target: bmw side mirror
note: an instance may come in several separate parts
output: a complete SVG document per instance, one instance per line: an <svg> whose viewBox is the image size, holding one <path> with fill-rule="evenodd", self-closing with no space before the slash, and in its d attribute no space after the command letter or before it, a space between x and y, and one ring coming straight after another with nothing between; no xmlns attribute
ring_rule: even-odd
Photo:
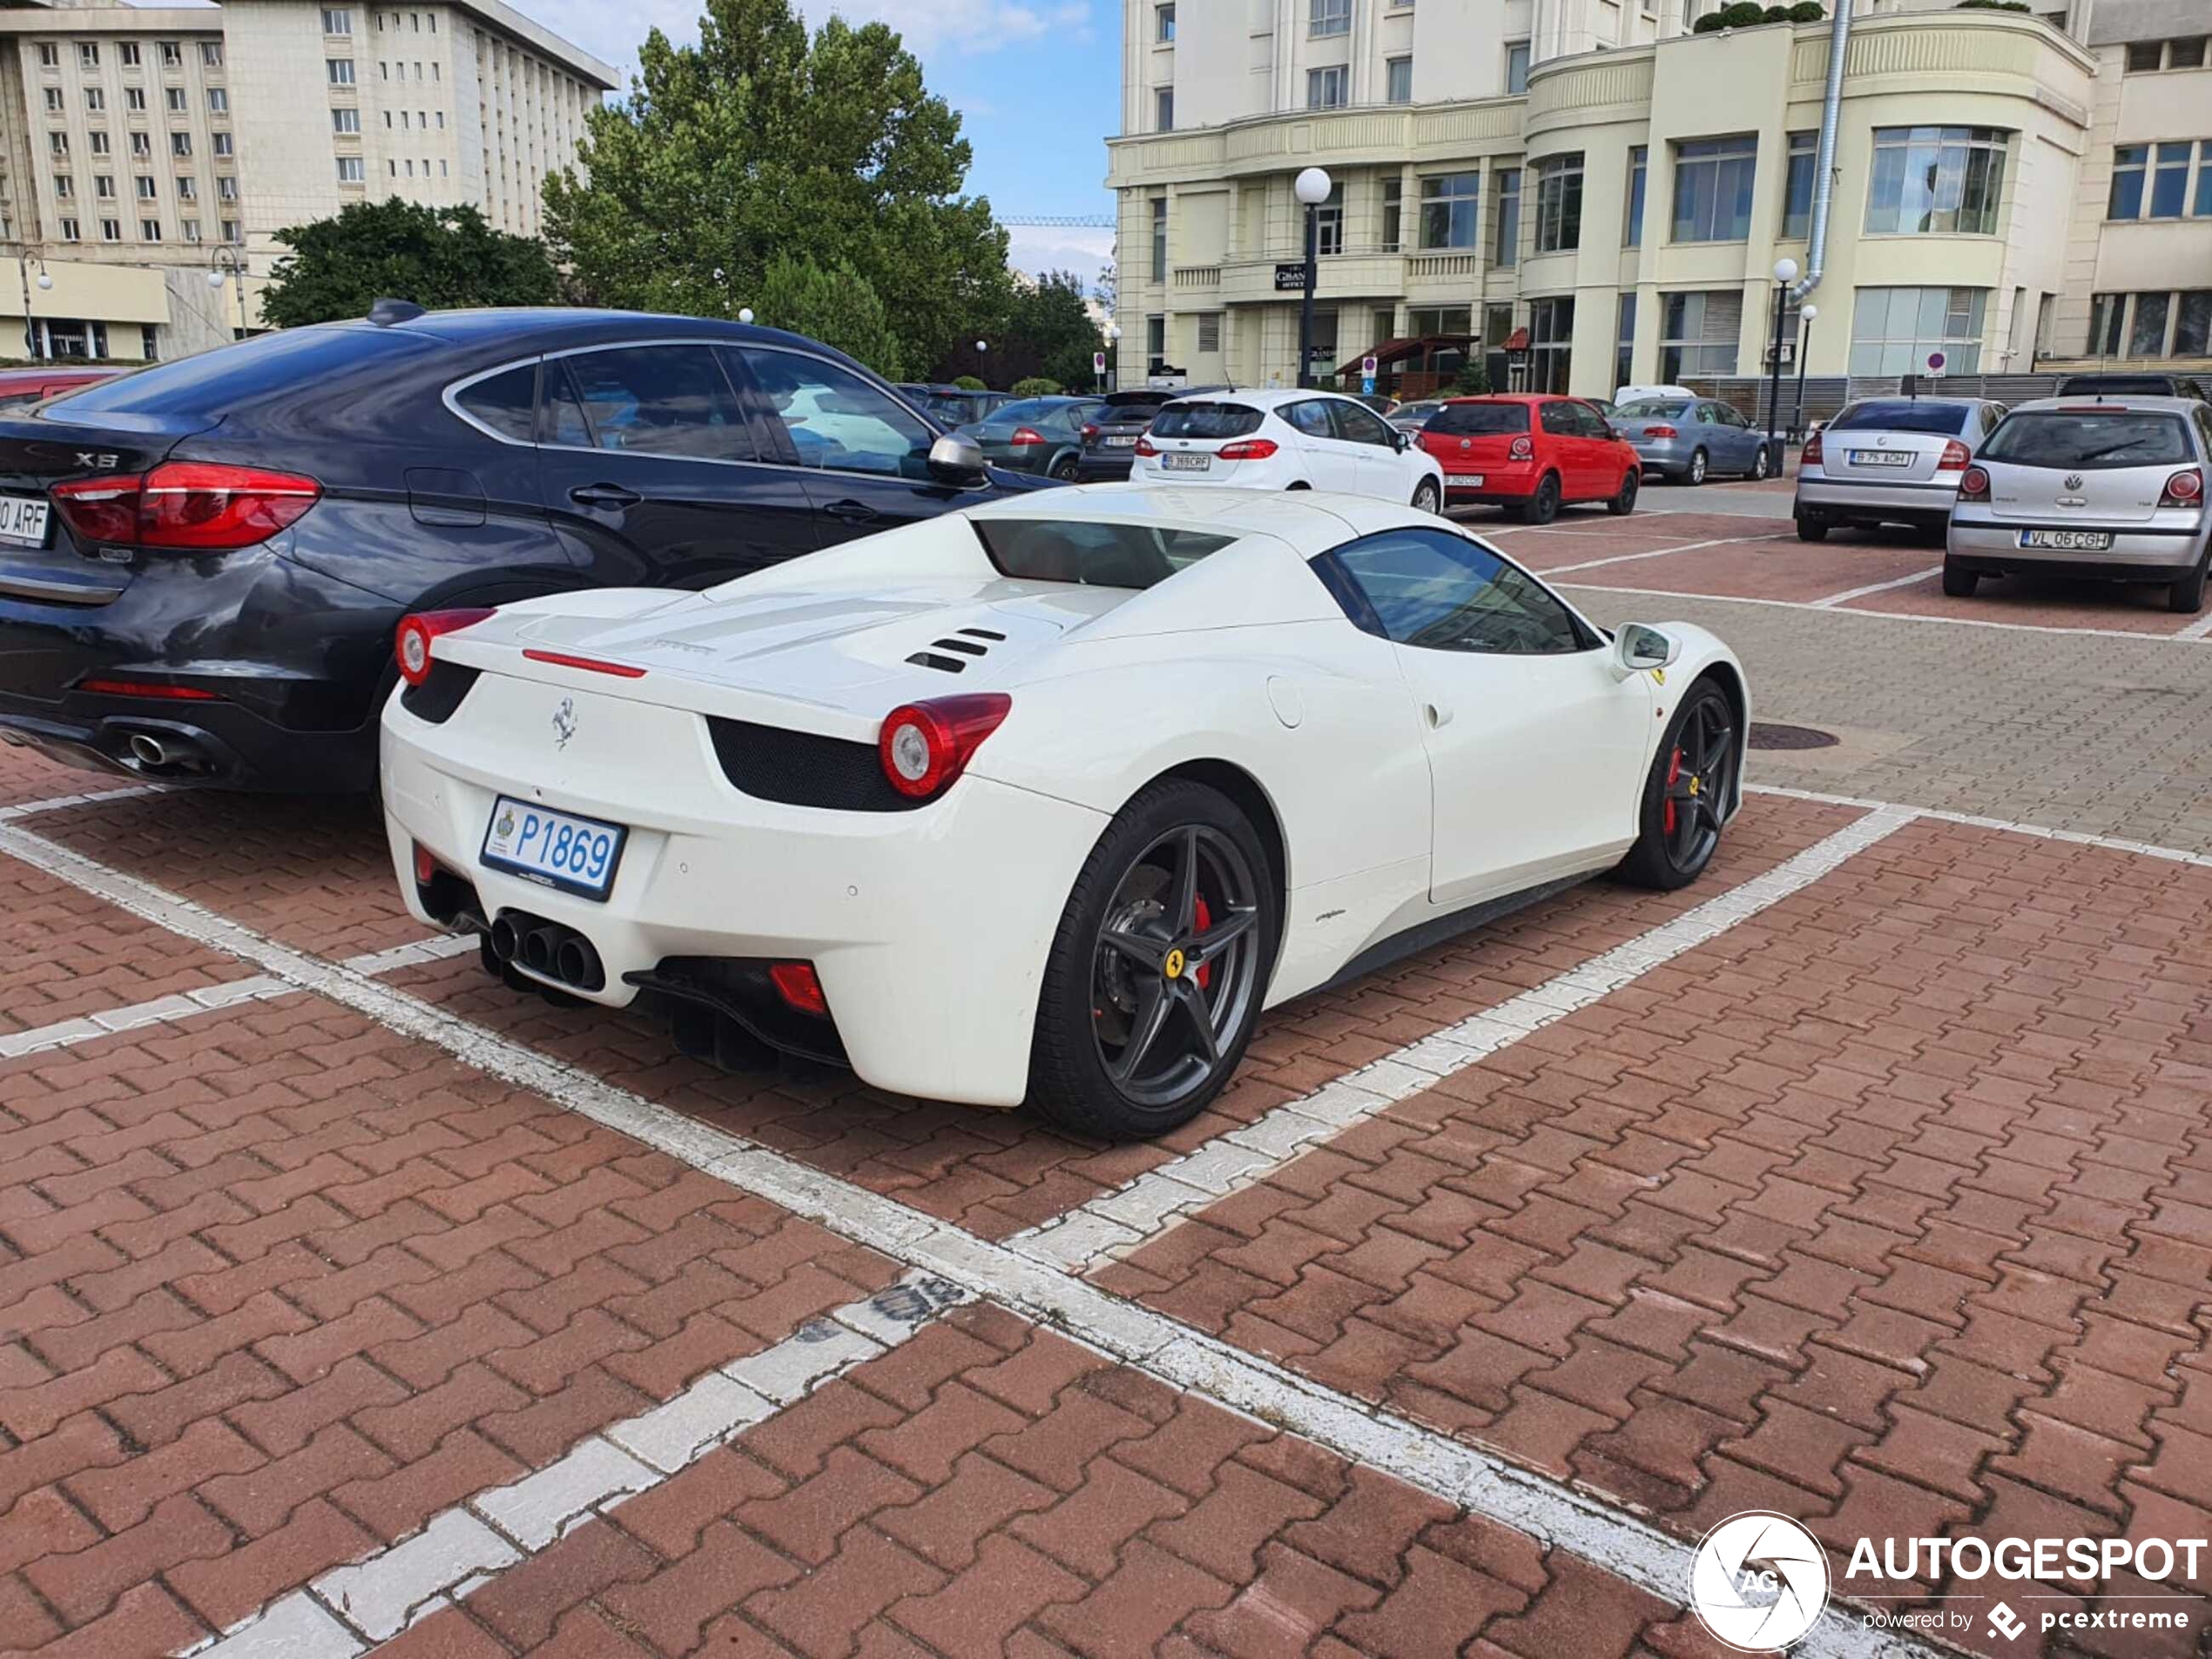
<svg viewBox="0 0 2212 1659"><path fill-rule="evenodd" d="M927 465L931 475L941 482L963 488L980 486L988 481L987 465L981 448L973 437L959 431L938 437L928 452Z"/></svg>
<svg viewBox="0 0 2212 1659"><path fill-rule="evenodd" d="M1680 642L1656 629L1634 623L1623 625L1615 637L1614 649L1614 667L1616 676L1624 679L1638 672L1662 669L1672 665L1680 656Z"/></svg>

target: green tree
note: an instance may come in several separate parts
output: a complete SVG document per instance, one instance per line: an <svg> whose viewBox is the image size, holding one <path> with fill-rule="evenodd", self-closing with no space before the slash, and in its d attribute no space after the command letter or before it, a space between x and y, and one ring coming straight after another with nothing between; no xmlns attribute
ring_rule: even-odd
<svg viewBox="0 0 2212 1659"><path fill-rule="evenodd" d="M904 374L903 344L891 325L882 300L868 280L843 260L825 267L799 254L779 253L763 273L754 308L758 322L805 334L844 351L888 380L899 380Z"/></svg>
<svg viewBox="0 0 2212 1659"><path fill-rule="evenodd" d="M559 297L559 279L543 243L494 230L474 206L435 207L392 199L349 205L334 217L280 230L275 239L291 251L277 261L261 302L264 318L280 327L364 316L377 298L395 296L431 308L550 305Z"/></svg>
<svg viewBox="0 0 2212 1659"><path fill-rule="evenodd" d="M1103 339L1086 308L1084 282L1072 272L1042 273L1034 286L1016 284L991 348L992 370L1011 381L1028 378L1049 378L1066 386L1088 387L1094 384L1093 354L1103 348Z"/></svg>
<svg viewBox="0 0 2212 1659"><path fill-rule="evenodd" d="M544 194L550 239L581 293L596 302L718 316L752 305L763 321L782 321L759 304L772 260L787 253L830 273L846 266L873 289L907 366L930 365L1006 308L1006 239L985 201L961 194L972 155L955 112L926 89L920 64L880 23L855 28L833 16L811 37L787 0L707 0L698 46L675 46L657 29L647 36L627 100L591 111L577 170L549 179Z"/></svg>

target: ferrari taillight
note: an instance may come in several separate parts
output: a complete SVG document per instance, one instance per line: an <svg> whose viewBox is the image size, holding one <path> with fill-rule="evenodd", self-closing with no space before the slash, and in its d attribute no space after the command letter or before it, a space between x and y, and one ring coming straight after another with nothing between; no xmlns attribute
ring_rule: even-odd
<svg viewBox="0 0 2212 1659"><path fill-rule="evenodd" d="M2204 490L2202 475L2199 469L2189 469L2175 473L2165 482L2159 502L2161 507L2192 507L2202 501Z"/></svg>
<svg viewBox="0 0 2212 1659"><path fill-rule="evenodd" d="M1952 470L1966 467L1972 460L1971 452L1964 443L1956 439L1947 440L1938 463L1938 470Z"/></svg>
<svg viewBox="0 0 2212 1659"><path fill-rule="evenodd" d="M883 772L894 790L912 799L927 799L938 794L957 779L978 746L1001 725L1010 710L1011 698L1001 691L938 698L902 705L885 718L879 736L879 752Z"/></svg>
<svg viewBox="0 0 2212 1659"><path fill-rule="evenodd" d="M395 655L401 677L409 686L419 686L429 677L433 657L433 642L440 636L466 628L494 615L491 608L460 608L411 614L401 620L395 635Z"/></svg>
<svg viewBox="0 0 2212 1659"><path fill-rule="evenodd" d="M1532 459L1534 455L1533 440L1524 435L1512 440L1508 453L1510 460L1525 461Z"/></svg>
<svg viewBox="0 0 2212 1659"><path fill-rule="evenodd" d="M1990 494L1990 477L1984 468L1971 465L1961 474L1957 498L1963 502L1988 502Z"/></svg>
<svg viewBox="0 0 2212 1659"><path fill-rule="evenodd" d="M1266 460L1278 453L1278 445L1271 440L1259 438L1240 440L1225 445L1218 452L1219 458L1229 461Z"/></svg>

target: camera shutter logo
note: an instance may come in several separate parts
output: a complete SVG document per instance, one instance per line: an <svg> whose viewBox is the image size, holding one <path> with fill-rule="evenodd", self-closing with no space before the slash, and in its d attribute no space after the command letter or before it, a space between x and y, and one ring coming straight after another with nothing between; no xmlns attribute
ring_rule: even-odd
<svg viewBox="0 0 2212 1659"><path fill-rule="evenodd" d="M1820 1543L1801 1524L1775 1513L1751 1511L1735 1515L1716 1526L1700 1543L1691 1563L1689 1588L1689 1604L1710 1634L1725 1645L1746 1653L1779 1652L1804 1635L1818 1620L1826 1604L1829 1590L1829 1566Z"/></svg>

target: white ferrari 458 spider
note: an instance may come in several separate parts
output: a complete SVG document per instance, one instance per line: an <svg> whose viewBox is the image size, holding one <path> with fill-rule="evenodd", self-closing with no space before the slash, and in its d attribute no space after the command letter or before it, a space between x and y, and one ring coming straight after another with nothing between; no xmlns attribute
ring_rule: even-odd
<svg viewBox="0 0 2212 1659"><path fill-rule="evenodd" d="M406 619L396 641L404 684L383 716L383 797L398 876L418 918L481 934L485 966L516 986L617 1007L649 996L685 1050L737 1065L779 1051L848 1064L868 1082L909 1095L1036 1110L1102 1137L1152 1136L1192 1116L1231 1077L1263 1008L1341 981L1596 872L1673 888L1704 869L1739 799L1749 698L1741 664L1717 638L1687 624L1602 630L1476 536L1414 508L1333 496L1108 486L1025 496L896 529L699 592L602 590Z"/></svg>

